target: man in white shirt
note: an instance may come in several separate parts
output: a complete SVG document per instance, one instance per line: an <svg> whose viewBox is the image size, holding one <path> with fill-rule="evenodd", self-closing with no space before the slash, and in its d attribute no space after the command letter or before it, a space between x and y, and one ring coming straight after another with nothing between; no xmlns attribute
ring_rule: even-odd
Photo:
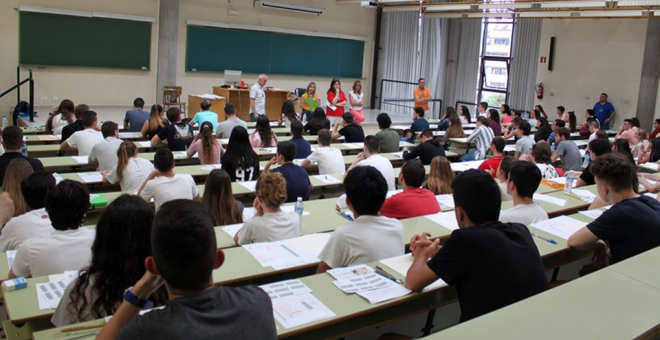
<svg viewBox="0 0 660 340"><path fill-rule="evenodd" d="M45 203L46 211L50 218L54 231L50 234L26 240L18 249L13 263L8 275L9 279L20 277L38 277L62 273L66 271L78 271L88 265L91 259L91 248L95 235L95 230L82 227L85 217L90 205L89 192L84 184L70 180L64 180L48 192Z"/></svg>
<svg viewBox="0 0 660 340"><path fill-rule="evenodd" d="M345 172L345 164L340 150L335 148L330 147L332 140L332 136L329 130L323 129L318 131L318 147L302 162L301 167L307 167L314 163L318 163L319 173L321 175L343 173Z"/></svg>
<svg viewBox="0 0 660 340"><path fill-rule="evenodd" d="M268 76L264 74L260 74L257 80L257 83L252 86L249 93L250 99L250 117L251 121L256 122L257 115L266 115L266 98L264 88L268 80Z"/></svg>
<svg viewBox="0 0 660 340"><path fill-rule="evenodd" d="M235 106L231 103L227 103L224 108L225 113L228 118L224 121L219 123L216 132L216 137L229 139L233 130L237 126L241 126L247 130L248 128L247 123L240 118L238 118Z"/></svg>
<svg viewBox="0 0 660 340"><path fill-rule="evenodd" d="M117 151L123 141L117 138L118 134L118 124L111 121L108 121L103 123L101 130L104 140L93 146L89 156L89 163L99 162L98 171L108 171L117 165L118 160Z"/></svg>
<svg viewBox="0 0 660 340"><path fill-rule="evenodd" d="M0 236L0 252L5 252L8 250L16 250L25 241L32 238L50 234L54 231L49 217L45 209L45 199L48 192L55 187L55 180L52 175L44 171L38 171L25 178L21 183L21 191L28 207L32 210L19 216L12 218L4 227Z"/></svg>
<svg viewBox="0 0 660 340"><path fill-rule="evenodd" d="M521 223L529 226L534 223L547 220L549 215L533 200L533 195L538 188L542 179L542 175L538 167L531 162L523 161L516 161L511 167L506 184L508 193L513 197L514 207L503 212L500 217L501 222L508 222Z"/></svg>
<svg viewBox="0 0 660 340"><path fill-rule="evenodd" d="M97 113L93 111L88 111L82 114L82 122L85 130L75 132L69 139L61 143L60 150L78 150L78 156L88 156L91 152L92 148L98 143L102 142L104 138L101 132L98 131L97 122Z"/></svg>
<svg viewBox="0 0 660 340"><path fill-rule="evenodd" d="M388 191L392 191L396 190L395 179L392 163L386 158L380 155L379 156L380 144L378 138L372 135L365 137L364 147L364 151L358 155L355 161L351 165L345 173L344 178L348 175L348 173L356 167L365 166L371 166L377 169L384 177L387 183Z"/></svg>
<svg viewBox="0 0 660 340"><path fill-rule="evenodd" d="M172 152L168 149L159 149L154 156L155 171L151 173L140 189L138 195L148 202L154 199L156 212L158 211L161 205L169 201L177 199L186 199L199 201L200 198L198 190L194 180L191 175L185 174L176 174L172 171L175 165Z"/></svg>
<svg viewBox="0 0 660 340"><path fill-rule="evenodd" d="M405 251L404 228L400 221L379 215L379 211L386 198L387 190L387 184L380 172L371 166L356 167L349 172L344 181L344 185L347 197L346 203L354 216L355 220L339 227L333 232L330 238L318 257L321 261L317 269L317 273L324 273L327 269L363 264L391 257L403 255Z"/></svg>

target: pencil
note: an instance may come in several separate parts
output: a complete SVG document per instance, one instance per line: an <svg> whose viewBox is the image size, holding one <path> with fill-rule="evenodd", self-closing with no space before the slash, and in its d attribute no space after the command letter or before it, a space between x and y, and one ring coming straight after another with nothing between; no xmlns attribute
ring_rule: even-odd
<svg viewBox="0 0 660 340"><path fill-rule="evenodd" d="M84 330L88 330L92 329L101 328L105 326L105 321L104 323L95 325L84 326L67 328L61 330L60 332L64 333L69 332L79 331Z"/></svg>

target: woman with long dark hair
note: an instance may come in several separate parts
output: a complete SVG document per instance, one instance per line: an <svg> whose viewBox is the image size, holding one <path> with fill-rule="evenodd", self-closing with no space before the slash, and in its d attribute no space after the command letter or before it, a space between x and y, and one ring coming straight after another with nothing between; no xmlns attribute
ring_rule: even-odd
<svg viewBox="0 0 660 340"><path fill-rule="evenodd" d="M228 173L222 169L216 169L210 172L206 180L203 198L203 203L207 210L215 226L243 223L243 205L234 198L231 183L232 181Z"/></svg>
<svg viewBox="0 0 660 340"><path fill-rule="evenodd" d="M71 100L65 99L58 106L51 109L50 115L47 120L45 126L45 130L54 134L61 134L64 127L74 122L75 120L75 114L74 116L75 106Z"/></svg>
<svg viewBox="0 0 660 340"><path fill-rule="evenodd" d="M141 134L146 137L149 141L162 130L168 122L163 116L163 110L162 106L158 104L154 104L151 108L149 118L143 125L141 130Z"/></svg>
<svg viewBox="0 0 660 340"><path fill-rule="evenodd" d="M538 105L535 105L534 109L540 112L543 118L546 118L546 121L548 117L542 106L537 104Z"/></svg>
<svg viewBox="0 0 660 340"><path fill-rule="evenodd" d="M222 159L223 169L225 169L233 182L237 181L239 182L256 180L260 174L260 167L258 155L254 151L250 143L247 130L241 126L237 126L232 131L227 148Z"/></svg>
<svg viewBox="0 0 660 340"><path fill-rule="evenodd" d="M507 104L502 104L501 107L501 123L504 124L508 124L512 122L513 118L512 112Z"/></svg>
<svg viewBox="0 0 660 340"><path fill-rule="evenodd" d="M206 121L201 124L200 129L193 142L186 152L189 158L197 153L201 164L220 164L221 157L224 152L224 148L220 144L215 138L213 134L213 123Z"/></svg>
<svg viewBox="0 0 660 340"><path fill-rule="evenodd" d="M622 138L620 138L615 140L613 148L613 151L616 152L623 154L626 158L630 160L631 164L635 165L634 157L633 156L631 151L630 146L627 140Z"/></svg>
<svg viewBox="0 0 660 340"><path fill-rule="evenodd" d="M469 110L466 105L465 107L464 105L460 107L460 118L461 122L463 125L472 123L471 119L471 115Z"/></svg>
<svg viewBox="0 0 660 340"><path fill-rule="evenodd" d="M296 120L300 120L300 115L296 112L294 103L290 100L286 100L283 104L282 109L282 113L280 118L278 122L278 127L283 125L287 128L290 128L292 121Z"/></svg>
<svg viewBox="0 0 660 340"><path fill-rule="evenodd" d="M96 234L92 249L92 257L90 265L82 270L80 275L67 288L51 321L58 327L105 317L114 314L121 304L125 290L135 284L145 273L145 259L152 254L150 239L152 224L154 216L153 208L138 196L123 195L109 204L96 226ZM162 287L148 298L157 305L163 304L167 298L166 287Z"/></svg>
<svg viewBox="0 0 660 340"><path fill-rule="evenodd" d="M326 115L323 109L319 107L317 107L314 112L310 121L303 127L304 131L310 132L310 135L318 135L318 130L326 129L330 130L331 125L329 120Z"/></svg>
<svg viewBox="0 0 660 340"><path fill-rule="evenodd" d="M498 112L494 109L490 109L488 112L488 118L490 119L491 127L493 131L495 137L499 137L502 136L502 130L500 122L500 117Z"/></svg>
<svg viewBox="0 0 660 340"><path fill-rule="evenodd" d="M564 119L569 130L572 133L576 132L578 128L576 120L577 120L575 113L573 111L569 111L564 115Z"/></svg>
<svg viewBox="0 0 660 340"><path fill-rule="evenodd" d="M257 119L255 128L255 132L249 135L249 142L252 147L275 147L278 141L276 136L273 132L270 126L270 122L265 115L260 115Z"/></svg>
<svg viewBox="0 0 660 340"><path fill-rule="evenodd" d="M543 141L547 141L548 138L552 132L552 129L549 123L546 118L542 117L541 116L538 120L537 131L534 136L535 142Z"/></svg>
<svg viewBox="0 0 660 340"><path fill-rule="evenodd" d="M330 87L327 92L327 96L328 104L326 108L326 115L331 119L331 123L335 123L337 121L341 121L343 115L345 111L345 106L347 105L347 101L345 93L341 89L341 83L339 79L336 78L331 81Z"/></svg>

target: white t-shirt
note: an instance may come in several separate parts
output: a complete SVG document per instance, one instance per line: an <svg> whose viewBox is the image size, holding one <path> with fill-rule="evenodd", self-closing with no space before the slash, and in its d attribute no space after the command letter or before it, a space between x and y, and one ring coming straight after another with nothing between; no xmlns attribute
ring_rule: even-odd
<svg viewBox="0 0 660 340"><path fill-rule="evenodd" d="M500 183L497 185L499 185L501 193L501 196L502 202L512 200L512 197L509 193L508 195L506 183Z"/></svg>
<svg viewBox="0 0 660 340"><path fill-rule="evenodd" d="M91 249L95 236L95 230L82 227L75 230L55 231L47 235L27 240L18 248L15 259L12 266L12 270L15 275L19 277L38 277L56 274L60 274L66 271L78 271L88 265L91 259Z"/></svg>
<svg viewBox="0 0 660 340"><path fill-rule="evenodd" d="M525 224L527 226L537 222L548 220L548 215L536 202L531 204L519 204L503 212L500 217L500 221L505 223L512 222Z"/></svg>
<svg viewBox="0 0 660 340"><path fill-rule="evenodd" d="M354 100L352 101L360 102L363 98L363 93L358 94L354 93L355 92L351 90L349 93L349 96ZM351 108L351 109L355 110L359 110L358 111L363 109L363 106L353 106L349 100L349 104Z"/></svg>
<svg viewBox="0 0 660 340"><path fill-rule="evenodd" d="M148 202L153 198L155 201L155 208L157 212L161 205L169 201L177 199L187 199L191 200L199 195L197 187L191 175L185 174L176 174L172 177L167 177L163 176L150 180L146 185L141 194L141 197Z"/></svg>
<svg viewBox="0 0 660 340"><path fill-rule="evenodd" d="M62 131L64 127L70 124L67 120L63 119L63 118L62 114L58 114L53 117L52 123L53 127L53 134L57 135L62 134Z"/></svg>
<svg viewBox="0 0 660 340"><path fill-rule="evenodd" d="M548 164L536 163L537 167L538 167L542 174L542 178L545 179L552 179L560 177L555 168L553 165Z"/></svg>
<svg viewBox="0 0 660 340"><path fill-rule="evenodd" d="M289 212L281 211L274 213L266 213L262 216L256 216L245 222L244 226L238 231L238 241L240 245L247 244L265 242L271 242L295 238L300 236L300 217L294 212Z"/></svg>
<svg viewBox="0 0 660 340"><path fill-rule="evenodd" d="M2 230L0 237L0 252L5 252L8 250L16 250L25 241L29 239L50 234L54 231L50 220L44 208L41 208L27 212L8 221Z"/></svg>
<svg viewBox="0 0 660 340"><path fill-rule="evenodd" d="M595 132L591 134L588 139L588 143L589 143L597 137L596 134L596 132Z"/></svg>
<svg viewBox="0 0 660 340"><path fill-rule="evenodd" d="M93 146L91 151L89 155L89 161L94 162L98 161L99 167L99 171L106 171L110 170L117 165L118 160L117 151L119 147L123 141L112 136L107 138Z"/></svg>
<svg viewBox="0 0 660 340"><path fill-rule="evenodd" d="M265 97L265 93L262 87L257 83L250 88L249 97L255 100L255 108L258 115L266 115L265 104L266 99ZM251 107L249 112L254 113Z"/></svg>
<svg viewBox="0 0 660 340"><path fill-rule="evenodd" d="M291 124L291 120L283 113L282 114L282 119L283 123L286 128L290 128ZM296 117L299 121L300 119L300 114L298 113L296 113Z"/></svg>
<svg viewBox="0 0 660 340"><path fill-rule="evenodd" d="M386 158L380 155L376 154L369 157L357 163L355 167L362 166L371 166L375 168L382 174L386 181L388 185L388 191L396 190L394 173L392 163Z"/></svg>
<svg viewBox="0 0 660 340"><path fill-rule="evenodd" d="M102 133L91 128L87 128L87 129L75 132L67 141L69 146L77 148L79 156L86 156L90 154L94 146L104 140Z"/></svg>
<svg viewBox="0 0 660 340"><path fill-rule="evenodd" d="M149 161L145 159L137 157L133 157L129 159L127 166L124 169L122 179L120 182L119 180L117 170L116 164L106 176L107 180L112 184L115 184L119 181L121 187L121 191L128 192L134 192L138 190L148 177L154 170L153 164Z"/></svg>
<svg viewBox="0 0 660 340"><path fill-rule="evenodd" d="M402 223L398 220L382 216L362 215L354 221L339 227L333 232L328 242L320 253L318 258L332 268L342 267L363 264L388 258L403 255L405 251L404 228Z"/></svg>
<svg viewBox="0 0 660 340"><path fill-rule="evenodd" d="M333 174L344 173L346 169L342 154L340 150L335 148L322 146L313 151L307 158L311 163L317 163L319 168L319 175Z"/></svg>

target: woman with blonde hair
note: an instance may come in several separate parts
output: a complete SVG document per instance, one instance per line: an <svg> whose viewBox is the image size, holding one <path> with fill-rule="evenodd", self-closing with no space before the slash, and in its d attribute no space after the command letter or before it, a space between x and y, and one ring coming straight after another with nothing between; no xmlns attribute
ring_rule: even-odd
<svg viewBox="0 0 660 340"><path fill-rule="evenodd" d="M317 95L316 90L316 86L315 82L310 82L307 87L306 91L301 97L303 105L302 104L302 109L301 122L304 117L305 122L309 123L314 112L316 108L320 106L320 100Z"/></svg>
<svg viewBox="0 0 660 340"><path fill-rule="evenodd" d="M228 173L222 169L215 169L209 173L205 185L205 190L203 196L202 201L208 212L215 226L229 225L234 224L243 223L243 205L234 198L231 184L232 182Z"/></svg>
<svg viewBox="0 0 660 340"><path fill-rule="evenodd" d="M363 121L364 123L365 118L362 112L364 104L364 95L363 95L361 82L360 80L356 80L353 85L352 89L349 93L350 108L349 112L353 113L354 117L354 123L360 126Z"/></svg>
<svg viewBox="0 0 660 340"><path fill-rule="evenodd" d="M163 109L161 105L155 104L151 108L150 114L148 120L145 121L141 130L141 134L149 140L150 140L162 130L168 122L163 116Z"/></svg>
<svg viewBox="0 0 660 340"><path fill-rule="evenodd" d="M220 164L221 157L224 153L224 149L216 139L213 134L213 124L207 121L201 124L199 132L195 137L193 142L186 152L189 158L198 153L201 165L209 164Z"/></svg>
<svg viewBox="0 0 660 340"><path fill-rule="evenodd" d="M138 150L135 144L127 139L120 145L117 151L118 161L116 166L108 172L103 173L103 183L108 183L113 184L120 183L121 191L126 192L137 192L140 187L154 170L153 164L149 161L145 159L137 157Z"/></svg>
<svg viewBox="0 0 660 340"><path fill-rule="evenodd" d="M65 99L57 107L53 107L47 120L45 126L45 130L56 135L61 134L63 128L75 121L75 116L74 114L75 108L74 104L71 100Z"/></svg>
<svg viewBox="0 0 660 340"><path fill-rule="evenodd" d="M14 158L9 164L6 169L3 181L3 191L8 193L15 206L14 216L22 215L30 210L25 201L21 188L21 181L26 178L34 172L33 168L28 161L22 158Z"/></svg>
<svg viewBox="0 0 660 340"><path fill-rule="evenodd" d="M451 184L454 178L454 174L449 161L445 157L437 156L433 158L431 163L428 178L424 187L432 192L436 195L452 194L453 190Z"/></svg>

